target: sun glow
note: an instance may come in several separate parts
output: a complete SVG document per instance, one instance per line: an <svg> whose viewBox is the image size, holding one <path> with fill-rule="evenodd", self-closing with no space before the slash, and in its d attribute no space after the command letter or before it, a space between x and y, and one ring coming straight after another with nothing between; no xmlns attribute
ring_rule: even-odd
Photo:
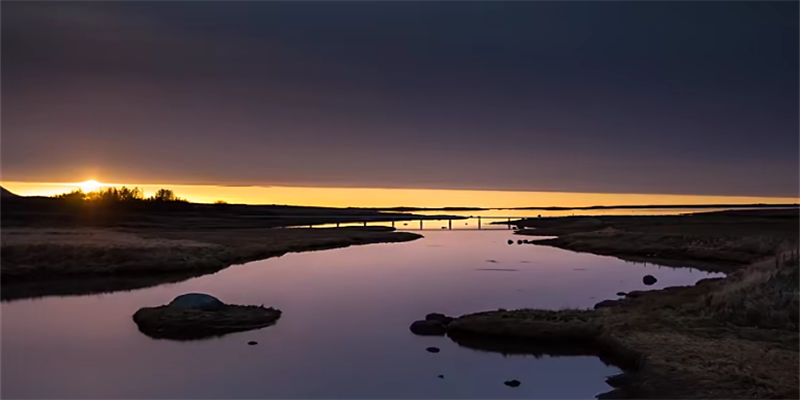
<svg viewBox="0 0 800 400"><path fill-rule="evenodd" d="M88 181L81 182L79 185L82 191L86 192L90 192L98 189L103 186L102 184L94 180L86 180Z"/></svg>

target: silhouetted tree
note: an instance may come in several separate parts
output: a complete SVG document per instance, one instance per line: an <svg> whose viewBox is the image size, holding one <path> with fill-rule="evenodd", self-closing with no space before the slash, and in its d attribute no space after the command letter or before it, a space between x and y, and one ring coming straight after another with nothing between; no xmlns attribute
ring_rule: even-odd
<svg viewBox="0 0 800 400"><path fill-rule="evenodd" d="M161 188L153 196L148 199L152 201L165 202L184 202L186 201L178 197L177 197L173 191L169 189L165 189Z"/></svg>
<svg viewBox="0 0 800 400"><path fill-rule="evenodd" d="M122 201L143 200L144 196L142 190L137 187L130 189L124 186L118 190L119 200Z"/></svg>
<svg viewBox="0 0 800 400"><path fill-rule="evenodd" d="M82 202L87 196L80 188L68 193L64 193L52 196L52 197L65 200L71 202Z"/></svg>
<svg viewBox="0 0 800 400"><path fill-rule="evenodd" d="M186 202L186 200L177 197L173 191L168 189L160 189L152 196L145 199L143 192L139 187L130 188L123 186L119 188L110 187L99 189L85 194L82 190L78 189L71 192L52 196L53 197L75 202L85 201L103 203L129 202L142 201L144 200L162 202Z"/></svg>

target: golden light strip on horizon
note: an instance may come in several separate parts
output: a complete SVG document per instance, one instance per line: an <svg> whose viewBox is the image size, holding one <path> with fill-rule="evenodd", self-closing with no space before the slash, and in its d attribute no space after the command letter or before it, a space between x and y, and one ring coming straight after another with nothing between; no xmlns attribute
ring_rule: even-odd
<svg viewBox="0 0 800 400"><path fill-rule="evenodd" d="M124 186L141 188L147 197L160 188L172 189L179 196L194 202L210 203L219 200L235 203L260 204L284 204L341 207L386 207L403 206L426 207L515 207L538 206L563 206L567 207L605 205L725 204L784 203L798 203L798 198L782 197L717 196L586 193L456 190L418 189L338 188L271 186L225 186L169 184L122 184L101 182L102 186ZM17 194L47 196L71 191L80 188L83 182L64 183L12 182L0 182L3 187Z"/></svg>

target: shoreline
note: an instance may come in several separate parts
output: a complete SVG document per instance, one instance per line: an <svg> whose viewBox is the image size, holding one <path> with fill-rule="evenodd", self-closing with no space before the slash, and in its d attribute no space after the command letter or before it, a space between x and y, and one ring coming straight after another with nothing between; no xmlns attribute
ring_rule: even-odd
<svg viewBox="0 0 800 400"><path fill-rule="evenodd" d="M415 240L424 236L408 232L398 232L389 227L346 227L342 228L251 229L177 230L166 231L97 229L91 228L4 228L2 234L2 249L3 267L0 273L2 280L1 301L56 295L75 295L139 289L166 283L175 283L195 277L215 273L230 266L280 256L289 253L322 250L377 243L394 243Z"/></svg>
<svg viewBox="0 0 800 400"><path fill-rule="evenodd" d="M593 310L543 310L531 309L489 311L463 315L447 326L447 334L454 342L473 348L504 353L593 355L621 368L623 373L609 378L607 382L613 389L597 398L798 398L798 259L797 210L788 213L738 212L734 214L709 213L700 217L627 217L611 220L562 217L515 221L517 225L533 228L516 231L522 235L558 235L557 239L543 239L533 243L621 258L637 257L639 261L658 262L664 254L670 254L677 265L727 273L726 278L704 279L694 285L628 293L623 299L604 301Z"/></svg>

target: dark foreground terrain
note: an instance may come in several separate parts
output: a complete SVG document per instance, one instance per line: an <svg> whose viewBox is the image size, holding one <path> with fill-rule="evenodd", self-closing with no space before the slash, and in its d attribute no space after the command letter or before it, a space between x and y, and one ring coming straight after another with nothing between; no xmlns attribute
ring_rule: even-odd
<svg viewBox="0 0 800 400"><path fill-rule="evenodd" d="M2 205L2 263L0 274L3 300L51 295L83 294L133 289L175 282L218 271L230 265L283 255L288 252L319 250L363 244L414 240L422 236L413 233L395 232L392 227L280 228L291 226L342 222L389 221L427 218L406 214L392 214L352 209L276 206L213 205L184 203L74 204L55 199L37 198L4 198Z"/></svg>
<svg viewBox="0 0 800 400"><path fill-rule="evenodd" d="M592 354L621 367L626 372L607 381L617 389L599 396L603 398L798 398L798 316L800 312L798 282L798 210L733 211L682 216L646 217L549 218L517 221L521 234L558 235L555 239L538 240L534 243L643 261L668 262L674 265L691 265L699 269L728 272L727 278L701 280L696 286L628 293L624 300L599 302L595 310L525 310L485 312L462 316L448 326L448 336L463 345L483 350L509 353Z"/></svg>

